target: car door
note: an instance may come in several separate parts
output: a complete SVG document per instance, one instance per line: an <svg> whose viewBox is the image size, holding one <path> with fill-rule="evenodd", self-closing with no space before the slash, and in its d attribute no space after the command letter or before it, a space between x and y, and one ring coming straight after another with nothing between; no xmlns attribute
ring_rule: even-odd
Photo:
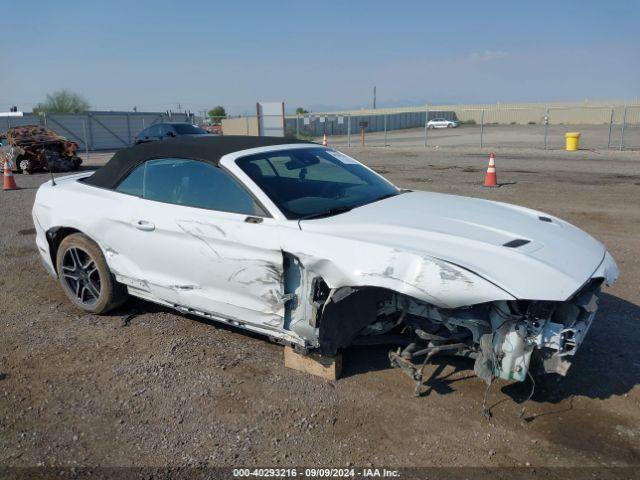
<svg viewBox="0 0 640 480"><path fill-rule="evenodd" d="M278 221L269 217L253 197L226 171L219 167L199 161L184 159L159 159L146 162L141 168L145 168L143 195L137 204L136 213L132 221L136 234L128 253L144 275L141 280L149 294L156 298L177 306L275 329L280 328L284 317L283 286L283 261Z"/></svg>

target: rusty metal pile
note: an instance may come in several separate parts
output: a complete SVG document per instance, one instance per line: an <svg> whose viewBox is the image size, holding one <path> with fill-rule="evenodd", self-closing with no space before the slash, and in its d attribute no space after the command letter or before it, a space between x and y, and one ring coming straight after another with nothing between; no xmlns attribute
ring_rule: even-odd
<svg viewBox="0 0 640 480"><path fill-rule="evenodd" d="M37 125L25 125L9 129L6 134L5 147L17 147L22 150L20 155L15 160L15 169L19 172L28 174L38 171L64 172L77 170L82 163L82 159L77 156L78 145L57 134L53 131L45 127Z"/></svg>

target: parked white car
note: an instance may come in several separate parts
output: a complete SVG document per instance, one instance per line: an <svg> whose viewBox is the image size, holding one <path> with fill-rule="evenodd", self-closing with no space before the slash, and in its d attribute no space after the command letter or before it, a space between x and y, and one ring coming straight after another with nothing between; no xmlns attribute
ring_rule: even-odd
<svg viewBox="0 0 640 480"><path fill-rule="evenodd" d="M459 123L455 121L449 120L442 118L435 118L427 122L427 128L431 129L440 128L457 128L459 125Z"/></svg>
<svg viewBox="0 0 640 480"><path fill-rule="evenodd" d="M599 241L559 218L526 208L479 199L401 189L351 157L316 144L273 138L200 136L142 144L118 152L103 168L46 182L38 190L33 211L37 246L47 271L57 277L69 300L84 311L101 314L119 305L130 295L256 332L300 350L333 354L348 345L382 343L403 347L402 353L391 353L392 363L420 378L412 360L444 351L474 358L476 374L488 381L495 377L525 380L533 353L548 372L564 373L595 316L597 296L603 283L612 284L619 274L615 261Z"/></svg>

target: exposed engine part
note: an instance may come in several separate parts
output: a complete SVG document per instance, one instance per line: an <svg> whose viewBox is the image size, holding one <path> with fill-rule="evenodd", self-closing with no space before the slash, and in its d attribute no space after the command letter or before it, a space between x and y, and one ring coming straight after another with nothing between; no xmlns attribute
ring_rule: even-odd
<svg viewBox="0 0 640 480"><path fill-rule="evenodd" d="M533 358L541 360L545 372L565 374L570 365L569 357L574 354L585 335L594 317L601 279L594 279L571 299L564 302L534 301L499 301L453 309L442 309L407 296L379 288L347 288L332 290L323 305L321 299L315 303L320 316L313 321L319 324L320 352L333 355L338 349L355 344L387 344L404 346L403 350L391 351L389 355L392 366L400 368L422 386L422 371L433 356L443 352L475 359L474 370L477 376L489 384L496 378L520 381L526 380ZM417 385L416 394L421 391Z"/></svg>

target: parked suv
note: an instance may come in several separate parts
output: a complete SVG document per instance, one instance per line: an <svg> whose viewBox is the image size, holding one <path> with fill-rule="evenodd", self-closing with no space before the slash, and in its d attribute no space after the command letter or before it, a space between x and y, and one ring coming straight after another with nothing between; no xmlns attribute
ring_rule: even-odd
<svg viewBox="0 0 640 480"><path fill-rule="evenodd" d="M208 135L208 132L197 126L187 123L179 122L174 123L160 123L154 124L141 131L135 138L135 144L143 143L181 136Z"/></svg>

